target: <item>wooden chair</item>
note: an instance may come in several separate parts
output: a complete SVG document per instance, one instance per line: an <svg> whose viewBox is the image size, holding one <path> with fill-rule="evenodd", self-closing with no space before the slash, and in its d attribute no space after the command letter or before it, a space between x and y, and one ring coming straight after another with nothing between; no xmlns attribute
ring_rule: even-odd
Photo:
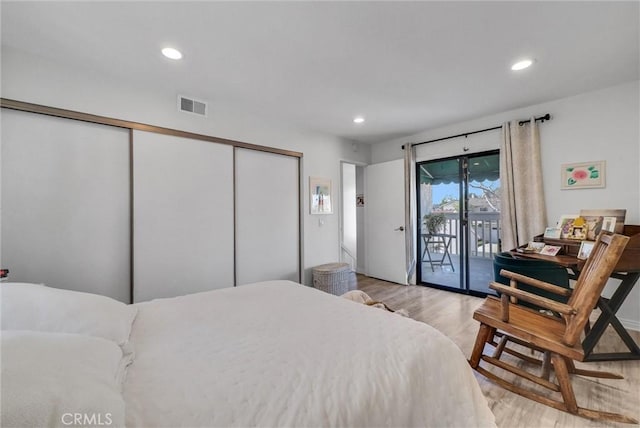
<svg viewBox="0 0 640 428"><path fill-rule="evenodd" d="M579 339L592 311L625 247L629 238L622 235L614 235L602 232L598 237L591 254L579 276L573 291L522 275L503 270L500 275L510 278L510 287L492 281L490 288L502 293L500 298L488 297L472 316L481 323L469 363L476 371L508 390L551 407L586 418L638 424L636 420L619 414L578 407L569 374L621 379L621 376L610 373L576 369L574 361L584 361L584 353ZM514 350L508 350L510 354L542 367L542 374L536 375L501 359L507 350L504 346L508 342L513 342L543 353L544 361L539 360ZM481 366L481 361L521 377L552 392L543 394L508 381ZM570 297L566 304L518 289L518 282L549 292ZM561 317L554 317L523 306L511 304L512 298L528 302L561 315ZM484 354L487 342L496 348L492 355ZM549 373L551 366L557 383L549 381ZM553 392L559 392L563 401L553 398ZM498 344L494 340L497 334L503 338Z"/></svg>

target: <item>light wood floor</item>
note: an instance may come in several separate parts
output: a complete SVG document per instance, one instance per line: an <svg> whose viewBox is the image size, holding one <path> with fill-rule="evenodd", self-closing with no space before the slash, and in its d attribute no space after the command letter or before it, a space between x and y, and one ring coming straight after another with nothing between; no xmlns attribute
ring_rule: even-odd
<svg viewBox="0 0 640 428"><path fill-rule="evenodd" d="M481 304L483 299L420 286L402 286L358 275L358 288L376 300L384 302L393 309L406 309L411 318L427 323L441 331L459 346L468 359L480 324L472 318L473 311ZM575 376L573 380L578 406L620 413L640 420L640 361L618 361L611 362L576 363L577 367L615 372L624 376L624 380L599 379ZM634 426L627 424L607 423L585 419L556 410L510 392L496 385L474 371L476 377L500 428L523 427L625 427ZM613 352L628 350L610 327L597 346L596 352ZM640 343L640 332L631 332L637 343Z"/></svg>

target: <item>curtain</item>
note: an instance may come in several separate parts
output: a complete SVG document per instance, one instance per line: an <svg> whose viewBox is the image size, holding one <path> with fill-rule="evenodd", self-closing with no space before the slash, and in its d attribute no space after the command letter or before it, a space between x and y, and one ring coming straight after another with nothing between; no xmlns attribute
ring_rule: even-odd
<svg viewBox="0 0 640 428"><path fill-rule="evenodd" d="M405 178L404 182L405 198L405 244L406 266L406 284L415 284L416 252L414 240L415 235L414 231L415 221L416 181L416 173L415 168L416 164L415 153L415 149L410 143L404 144L404 172Z"/></svg>
<svg viewBox="0 0 640 428"><path fill-rule="evenodd" d="M543 186L540 151L539 130L534 117L529 122L521 126L518 121L513 121L503 124L502 131L502 141L500 155L500 173L502 193L501 200L502 250L509 250L527 243L536 235L543 233L547 225Z"/></svg>

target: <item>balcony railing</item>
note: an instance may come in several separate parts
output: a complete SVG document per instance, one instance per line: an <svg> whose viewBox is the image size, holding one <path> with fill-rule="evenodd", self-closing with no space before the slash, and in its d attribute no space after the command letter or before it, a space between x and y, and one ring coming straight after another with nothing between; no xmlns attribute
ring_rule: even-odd
<svg viewBox="0 0 640 428"><path fill-rule="evenodd" d="M469 257L491 258L500 251L500 235L501 229L499 212L469 212ZM446 220L444 227L443 232L454 236L451 241L450 250L450 254L460 254L461 240L459 235L460 227L460 220L459 213L451 212L453 213L445 213Z"/></svg>

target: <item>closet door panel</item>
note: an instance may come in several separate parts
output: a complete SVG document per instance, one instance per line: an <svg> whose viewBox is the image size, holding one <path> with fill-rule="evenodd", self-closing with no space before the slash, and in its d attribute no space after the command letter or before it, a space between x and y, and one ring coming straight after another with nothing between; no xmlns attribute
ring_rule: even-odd
<svg viewBox="0 0 640 428"><path fill-rule="evenodd" d="M234 282L233 261L234 253L233 222L233 147L202 141L134 130L133 170L134 174L134 301L144 301L161 297L168 297L233 286Z"/></svg>
<svg viewBox="0 0 640 428"><path fill-rule="evenodd" d="M1 228L1 247L2 267L10 269L10 281L44 283L52 287L83 291L105 295L128 303L130 298L130 213L129 130L31 113L2 109L1 188L2 207Z"/></svg>
<svg viewBox="0 0 640 428"><path fill-rule="evenodd" d="M300 252L299 215L299 173L298 158L258 151L236 148L236 280L238 285L267 280L284 279L300 282L299 257Z"/></svg>

